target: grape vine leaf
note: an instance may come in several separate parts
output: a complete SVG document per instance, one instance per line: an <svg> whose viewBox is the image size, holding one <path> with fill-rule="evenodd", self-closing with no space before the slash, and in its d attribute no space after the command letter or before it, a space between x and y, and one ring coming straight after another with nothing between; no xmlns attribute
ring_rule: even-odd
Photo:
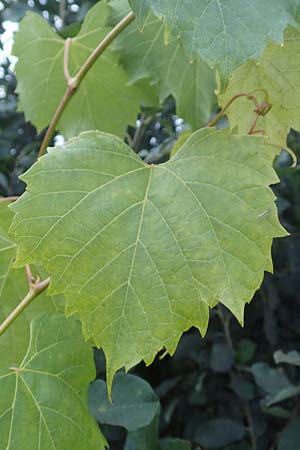
<svg viewBox="0 0 300 450"><path fill-rule="evenodd" d="M0 294L3 290L6 278L6 275L9 271L14 259L16 246L9 238L7 232L11 222L8 217L8 215L13 216L12 212L8 210L5 206L0 204L0 253L1 257L0 276Z"/></svg>
<svg viewBox="0 0 300 450"><path fill-rule="evenodd" d="M121 33L116 41L116 48L120 54L120 60L129 75L129 82L133 83L148 77L155 85L161 104L169 95L173 95L176 101L176 110L178 115L184 118L195 130L206 125L217 105L215 92L216 86L214 71L198 56L192 62L188 59L178 40L174 38L166 46L164 42L164 24L152 14L150 14L145 23L142 32L139 29L137 22L133 22L130 26ZM108 4L112 10L111 21L114 25L130 9L127 0L113 0Z"/></svg>
<svg viewBox="0 0 300 450"><path fill-rule="evenodd" d="M106 442L89 412L87 405L87 392L89 383L95 376L95 371L92 348L83 341L79 323L73 319L67 319L62 315L49 316L45 315L32 321L30 328L30 339L27 345L27 350L19 360L17 365L8 367L1 360L0 365L0 425L1 449L14 450L52 450L56 449L65 450L81 450L85 448L92 450L100 450L106 448Z"/></svg>
<svg viewBox="0 0 300 450"><path fill-rule="evenodd" d="M204 334L208 324L209 307L221 302L229 308L242 323L245 303L249 302L263 280L264 270L272 271L271 247L272 237L286 235L278 221L274 196L268 185L279 181L271 164L277 151L265 145L263 137L232 135L226 130L203 129L195 132L170 161L158 166L144 164L129 147L116 137L98 132L87 132L69 141L64 148L49 149L49 154L41 158L22 178L27 184L27 191L12 207L16 213L11 229L18 243L17 266L36 261L43 263L51 275L50 293L65 293L68 314L77 314L82 321L84 335L104 350L107 362L107 380L109 388L115 371L124 366L128 369L143 359L149 365L158 351L163 348L173 355L181 334L194 325Z"/></svg>
<svg viewBox="0 0 300 450"><path fill-rule="evenodd" d="M299 17L299 7L298 0L253 0L249 2L242 2L238 0L175 0L129 0L132 7L142 26L151 11L165 23L166 33L166 40L169 40L171 35L179 38L189 57L192 58L198 54L210 65L216 67L222 79L226 78L234 69L249 59L258 59L268 41L281 42L283 38L283 32L288 24L296 25Z"/></svg>
<svg viewBox="0 0 300 450"><path fill-rule="evenodd" d="M295 100L300 94L300 32L290 26L285 33L284 45L280 45L272 43L268 45L258 63L250 61L240 67L230 76L228 87L224 94L220 96L220 102L223 106L235 95L241 92L252 93L256 96L259 102L267 101L272 104L271 110L264 116L260 116L257 123L257 128L264 130L271 144L284 148L286 144L286 138L290 128L300 129L300 108ZM234 102L227 111L228 118L232 127L238 127L238 132L247 133L251 126L255 117L252 104L244 97Z"/></svg>
<svg viewBox="0 0 300 450"><path fill-rule="evenodd" d="M28 286L24 268L20 269L14 269L13 264L16 254L16 245L8 234L8 229L10 225L13 215L6 204L0 204L0 324L4 321L25 296L28 291ZM0 338L0 346L1 364L6 365L15 365L20 358L25 353L28 343L30 330L29 327L31 320L46 312L49 314L56 314L64 311L64 300L62 295L52 296L47 296L43 292L36 301L29 305L4 334ZM41 268L31 267L33 275L40 276L41 279L46 279L47 277Z"/></svg>
<svg viewBox="0 0 300 450"><path fill-rule="evenodd" d="M92 129L99 129L123 136L129 123L134 124L142 103L153 104L152 89L147 88L145 80L141 85L127 86L127 74L118 63L118 57L107 48L104 53L96 62L80 85L80 93L75 93L58 124L58 128L64 136L69 137L76 135L81 131ZM16 72L18 83L17 90L20 96L19 111L25 111L26 119L34 123L40 131L48 125L66 89L66 83L63 72L63 58L65 42L58 34L54 32L48 23L38 15L34 13L28 13L21 22L19 30L16 34L13 52L19 59L16 68ZM69 70L73 77L79 68L108 32L110 28L105 26L109 10L105 2L99 2L89 11L78 35L72 39L69 57Z"/></svg>

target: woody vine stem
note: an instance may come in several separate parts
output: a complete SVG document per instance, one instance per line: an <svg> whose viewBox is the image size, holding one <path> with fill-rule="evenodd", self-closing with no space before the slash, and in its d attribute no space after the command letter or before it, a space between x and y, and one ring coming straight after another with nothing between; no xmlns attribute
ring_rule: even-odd
<svg viewBox="0 0 300 450"><path fill-rule="evenodd" d="M71 99L78 89L81 83L87 74L99 57L104 51L115 39L135 18L133 12L130 12L112 29L100 43L83 64L75 76L71 77L68 69L69 53L72 41L69 37L66 41L65 46L63 66L64 74L67 84L65 92L53 116L43 140L38 155L38 159L45 153L57 126L58 122ZM0 336L4 333L29 304L45 290L49 286L50 278L42 281L37 277L32 277L30 267L26 265L26 272L29 290L27 294L19 304L11 313L0 326ZM19 197L10 197L3 199L6 201L15 201Z"/></svg>
<svg viewBox="0 0 300 450"><path fill-rule="evenodd" d="M28 283L28 287L29 289L27 294L24 298L18 305L5 320L0 326L0 336L5 332L16 319L33 300L40 294L49 286L50 278L40 281L39 277L33 277L30 268L28 264L26 267L26 272Z"/></svg>

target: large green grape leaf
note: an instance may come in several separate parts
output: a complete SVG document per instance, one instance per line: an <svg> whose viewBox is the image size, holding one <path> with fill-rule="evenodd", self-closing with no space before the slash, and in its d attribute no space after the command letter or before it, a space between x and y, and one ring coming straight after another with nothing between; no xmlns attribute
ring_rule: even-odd
<svg viewBox="0 0 300 450"><path fill-rule="evenodd" d="M66 86L63 71L63 58L65 41L38 15L33 13L27 13L21 24L15 38L13 52L19 59L15 69L18 81L18 92L20 96L19 110L25 111L26 119L32 121L37 127L39 131L48 125L64 93ZM80 92L75 93L64 113L58 125L58 129L67 137L76 135L81 131L91 129L99 129L123 136L129 123L135 123L136 117L142 103L150 101L145 83L141 86L127 86L127 74L118 63L117 56L107 49L90 70L80 87ZM103 2L99 2L89 11L78 35L72 39L69 62L71 76L75 74L82 64L101 41L111 28L104 26L109 10Z"/></svg>
<svg viewBox="0 0 300 450"><path fill-rule="evenodd" d="M95 377L95 371L92 348L83 341L80 326L74 319L66 319L63 315L49 316L45 315L31 322L30 333L30 339L27 343L27 348L16 364L8 366L0 360L0 434L1 438L0 442L1 450L100 450L105 448L106 443L91 415L88 411L87 402L87 392L89 384Z"/></svg>
<svg viewBox="0 0 300 450"><path fill-rule="evenodd" d="M138 18L141 25L147 20L150 10L166 24L166 37L167 41L171 35L179 37L190 58L198 54L206 61L217 68L223 79L242 63L250 59L257 59L260 55L268 41L280 42L283 38L283 32L288 23L294 25L299 15L299 0L255 0L244 2L236 0L129 0L132 7Z"/></svg>
<svg viewBox="0 0 300 450"><path fill-rule="evenodd" d="M209 308L219 302L227 306L242 323L245 302L249 302L262 281L264 270L272 271L271 249L272 237L286 235L278 221L273 193L268 185L279 181L271 165L276 151L265 145L263 137L232 135L226 130L203 129L193 134L169 162L158 166L146 165L118 138L98 132L87 132L69 141L65 148L49 149L49 154L39 160L22 178L27 184L28 191L12 206L16 214L11 229L15 234L18 243L17 266L36 261L43 262L51 275L50 292L55 293L63 292L66 298L68 315L75 313L82 319L84 335L103 348L107 359L108 387L115 371L124 365L127 369L142 360L149 364L163 346L170 354L174 352L182 332L195 325L203 335L207 329Z"/></svg>
<svg viewBox="0 0 300 450"><path fill-rule="evenodd" d="M24 268L20 269L14 269L13 264L16 254L16 244L11 241L8 231L13 215L6 204L0 204L0 323L5 320L14 308L18 305L28 292L28 285ZM43 313L56 314L64 310L64 301L61 295L47 297L43 292L34 302L27 307L24 311L0 338L0 360L3 365L15 365L27 348L29 337L29 329L30 321ZM32 271L33 275L38 275L43 279L47 277L41 269L33 266Z"/></svg>
<svg viewBox="0 0 300 450"><path fill-rule="evenodd" d="M230 78L228 87L224 94L220 97L220 101L223 106L235 95L242 92L254 94L260 103L266 100L272 104L272 108L265 116L261 116L257 123L257 128L265 130L269 142L280 147L285 147L287 134L290 128L300 129L300 108L296 99L300 96L300 32L289 26L285 34L284 46L272 43L268 45L258 63L250 61L237 69ZM231 105L227 112L232 127L238 126L239 132L245 133L250 129L254 119L253 104L244 98L240 98Z"/></svg>
<svg viewBox="0 0 300 450"><path fill-rule="evenodd" d="M129 27L120 34L116 42L116 47L120 53L120 61L128 72L130 82L132 83L148 77L156 86L161 103L171 94L175 97L177 114L185 119L194 129L198 129L207 123L216 107L216 100L215 91L216 87L214 71L198 56L192 61L188 59L178 39L174 38L166 46L164 42L164 24L151 13L145 23L142 33L139 29L137 22L133 22ZM112 22L116 24L129 8L127 0L114 0L109 3L112 10Z"/></svg>

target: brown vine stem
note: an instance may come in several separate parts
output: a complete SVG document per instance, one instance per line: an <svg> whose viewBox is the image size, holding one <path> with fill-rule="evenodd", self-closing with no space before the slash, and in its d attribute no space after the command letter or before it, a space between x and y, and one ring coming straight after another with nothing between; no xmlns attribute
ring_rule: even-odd
<svg viewBox="0 0 300 450"><path fill-rule="evenodd" d="M207 124L207 127L211 127L215 126L224 115L227 110L238 98L245 97L249 100L253 102L256 109L259 105L259 104L256 97L255 96L248 93L239 93L234 96L229 100L221 111Z"/></svg>
<svg viewBox="0 0 300 450"><path fill-rule="evenodd" d="M8 197L4 197L0 198L0 203L11 202L17 201L16 200L20 197L18 196L10 196Z"/></svg>
<svg viewBox="0 0 300 450"><path fill-rule="evenodd" d="M68 86L60 103L51 121L43 140L38 154L37 156L38 158L42 156L45 152L52 137L55 130L55 128L62 114L70 100L73 94L72 89Z"/></svg>
<svg viewBox="0 0 300 450"><path fill-rule="evenodd" d="M66 0L60 0L59 3L59 15L62 21L62 25L63 27L65 23L65 19L67 4Z"/></svg>
<svg viewBox="0 0 300 450"><path fill-rule="evenodd" d="M264 130L255 130L257 124L258 118L259 120L260 114L258 113L256 113L256 115L251 127L248 132L249 135L258 134L256 133L260 132Z"/></svg>
<svg viewBox="0 0 300 450"><path fill-rule="evenodd" d="M0 326L0 336L5 332L30 303L48 287L50 281L50 277L45 280L41 281L37 278L34 283L30 282L29 286L29 290L27 294L24 298L18 305L10 314L4 321Z"/></svg>
<svg viewBox="0 0 300 450"><path fill-rule="evenodd" d="M75 76L71 78L68 68L68 59L71 40L66 40L64 56L64 72L67 83L67 87L63 97L52 119L45 135L38 154L38 158L44 154L53 135L56 126L66 107L73 96L78 89L82 81L88 72L97 60L98 58L120 33L124 29L135 19L133 12L130 12L114 27L100 43L83 64Z"/></svg>

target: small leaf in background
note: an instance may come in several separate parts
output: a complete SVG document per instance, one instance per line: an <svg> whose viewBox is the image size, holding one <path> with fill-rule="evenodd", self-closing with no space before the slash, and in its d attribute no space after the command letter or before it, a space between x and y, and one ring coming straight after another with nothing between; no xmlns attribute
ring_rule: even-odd
<svg viewBox="0 0 300 450"><path fill-rule="evenodd" d="M234 350L227 345L227 343L214 343L212 349L210 359L210 368L216 372L226 372L230 370L234 362L234 358L235 354Z"/></svg>
<svg viewBox="0 0 300 450"><path fill-rule="evenodd" d="M214 419L206 421L200 424L194 436L194 440L202 446L208 449L216 449L227 445L240 440L244 437L246 431L245 427L241 424L230 419L223 419Z"/></svg>
<svg viewBox="0 0 300 450"><path fill-rule="evenodd" d="M86 132L71 140L62 148L49 149L48 154L38 160L22 178L28 185L28 191L11 207L16 213L11 229L15 233L18 245L17 267L38 260L45 266L51 276L50 293L65 293L68 314L77 314L82 320L85 339L92 339L98 347L102 347L106 356L108 388L116 371L124 366L127 370L143 359L149 365L162 347L172 355L183 332L195 325L202 334L206 332L209 316L209 308L221 301L243 323L245 303L250 302L255 292L261 285L265 272L273 269L271 254L272 238L287 235L278 220L274 196L269 185L279 181L272 166L277 150L265 146L263 137L232 135L228 130L202 129L192 135L172 159L165 164L149 166L143 163L126 144L114 136L94 131ZM260 215L267 210L269 214L261 220Z"/></svg>
<svg viewBox="0 0 300 450"><path fill-rule="evenodd" d="M238 375L234 373L231 373L230 378L230 385L231 389L235 392L238 397L244 400L252 400L254 397L255 392L254 391L254 387L253 383L249 382L249 381L242 377L242 375Z"/></svg>
<svg viewBox="0 0 300 450"><path fill-rule="evenodd" d="M256 344L252 341L248 339L243 339L237 343L236 350L236 358L240 363L245 364L249 363L252 359L254 356L256 348Z"/></svg>
<svg viewBox="0 0 300 450"><path fill-rule="evenodd" d="M159 414L160 408L159 400L148 383L141 378L133 375L120 372L115 376L112 388L112 398L110 403L107 394L107 384L102 380L97 380L90 386L89 395L89 405L92 412L97 421L101 423L124 427L129 431L133 431L146 426L151 423L155 415Z"/></svg>
<svg viewBox="0 0 300 450"><path fill-rule="evenodd" d="M261 399L260 404L260 405L262 412L271 416L280 418L285 419L287 420L291 418L291 412L286 409L279 406L273 406L269 407L267 406L265 401Z"/></svg>
<svg viewBox="0 0 300 450"><path fill-rule="evenodd" d="M283 371L281 371L276 368L271 367L265 363L256 363L251 367L251 371L254 376L257 385L265 392L271 395L275 395L276 394L283 389L288 388L292 385L289 380Z"/></svg>
<svg viewBox="0 0 300 450"><path fill-rule="evenodd" d="M30 333L30 339L27 350L14 367L7 367L0 361L0 425L1 449L21 450L82 450L86 448L90 450L100 450L106 448L106 442L100 431L88 410L87 397L87 391L89 383L95 376L92 348L83 341L79 322L72 319L66 319L63 315L49 316L45 315L31 322Z"/></svg>
<svg viewBox="0 0 300 450"><path fill-rule="evenodd" d="M255 363L251 368L252 373L254 376L256 383L267 395L265 401L267 407L279 402L286 400L299 394L300 392L300 386L293 385L287 377L284 372L279 369L273 368L264 363Z"/></svg>
<svg viewBox="0 0 300 450"><path fill-rule="evenodd" d="M300 436L300 417L298 417L290 423L287 427L282 433L279 440L277 450L299 450Z"/></svg>
<svg viewBox="0 0 300 450"><path fill-rule="evenodd" d="M286 363L289 364L297 366L300 366L300 353L296 351L291 351L287 353L285 353L280 350L279 350L274 353L274 360L276 364Z"/></svg>
<svg viewBox="0 0 300 450"><path fill-rule="evenodd" d="M300 386L291 385L290 387L283 389L273 396L267 396L266 399L266 406L268 407L275 404L286 400L293 397L298 397L300 393Z"/></svg>

